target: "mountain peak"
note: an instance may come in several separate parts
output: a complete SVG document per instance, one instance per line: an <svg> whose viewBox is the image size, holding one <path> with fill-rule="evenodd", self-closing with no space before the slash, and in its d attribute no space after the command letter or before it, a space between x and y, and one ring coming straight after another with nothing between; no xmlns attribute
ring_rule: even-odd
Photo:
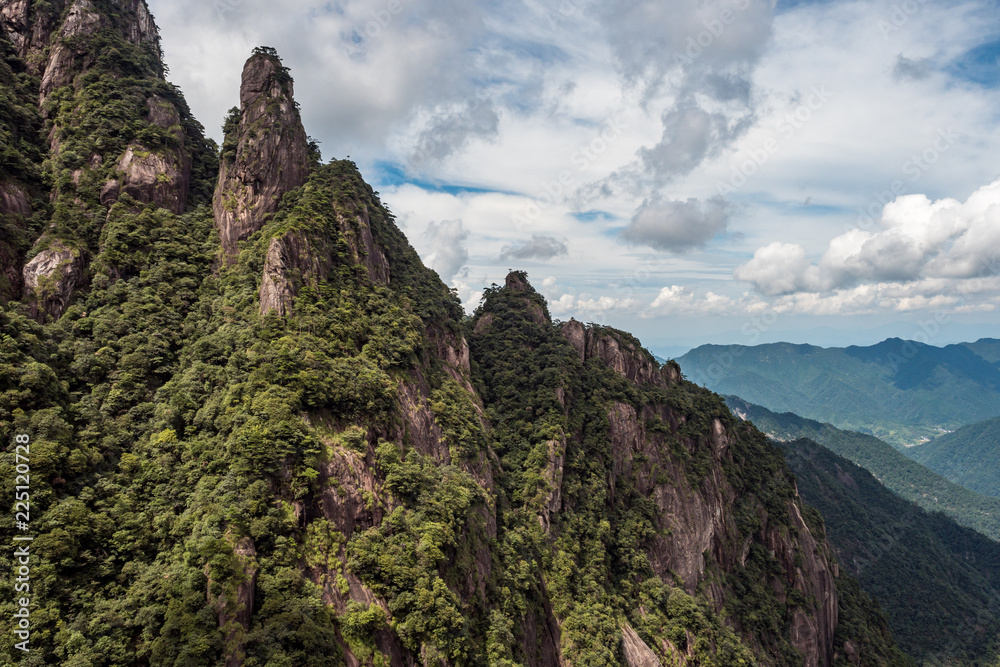
<svg viewBox="0 0 1000 667"><path fill-rule="evenodd" d="M510 271L505 279L505 287L510 290L522 292L532 292L534 291L527 279L527 274L523 271Z"/></svg>
<svg viewBox="0 0 1000 667"><path fill-rule="evenodd" d="M274 49L269 47L257 47L249 59L245 62L242 74L241 89L241 107L252 105L254 101L261 97L285 99L294 105L293 80L289 72Z"/></svg>
<svg viewBox="0 0 1000 667"><path fill-rule="evenodd" d="M213 212L222 241L223 251L230 257L236 254L238 242L261 228L266 220L276 211L283 195L305 183L310 172L310 152L308 140L294 99L292 78L273 48L258 47L244 65L240 95L240 108L231 110L227 122L218 182L213 201Z"/></svg>

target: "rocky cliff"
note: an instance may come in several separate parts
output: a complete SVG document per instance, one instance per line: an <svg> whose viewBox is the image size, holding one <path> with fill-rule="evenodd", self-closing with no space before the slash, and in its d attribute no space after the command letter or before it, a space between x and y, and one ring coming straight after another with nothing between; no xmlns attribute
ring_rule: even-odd
<svg viewBox="0 0 1000 667"><path fill-rule="evenodd" d="M10 297L22 296L39 318L58 318L76 291L90 279L85 258L99 253L100 234L108 208L128 194L128 203L153 204L177 213L183 212L191 200L203 201L206 195L205 177L214 178L215 153L178 91L165 81L157 29L143 0L80 0L40 3L5 0L0 3L0 21L16 67L22 71L19 85L30 91L39 118L47 121L47 133L42 141L51 167L37 177L50 189L49 204L40 202L30 209L49 221L42 236L37 225L30 231L38 241L35 248L0 251L4 274L20 278L8 281ZM38 268L56 266L44 257L32 266L32 281L24 272L36 253L54 242L80 248L83 264L70 271L37 275ZM58 285L54 291L66 296L55 300L34 292L37 277ZM11 118L10 125L23 127L26 123Z"/></svg>
<svg viewBox="0 0 1000 667"><path fill-rule="evenodd" d="M36 108L37 82L29 73L0 25L0 89L4 90L0 98L0 145L4 146L0 160L0 304L20 296L23 286L21 268L25 254L38 233L39 221L32 219L34 209L45 194L41 165L44 154L43 142L41 134L42 119Z"/></svg>
<svg viewBox="0 0 1000 667"><path fill-rule="evenodd" d="M237 243L262 227L267 219L277 210L282 196L305 183L310 167L310 154L308 142L293 95L293 81L277 55L261 49L246 62L242 76L238 119L228 125L218 182L213 199L213 209L224 252L231 257L236 253Z"/></svg>
<svg viewBox="0 0 1000 667"><path fill-rule="evenodd" d="M571 320L557 328L548 319L545 303L517 272L488 294L471 327L472 356L487 404L497 411L494 426L508 479L522 466L543 462L540 477L526 469L520 472L529 487L509 489L512 497L520 497L528 514L537 514L552 549L558 551L564 534L586 517L586 523L635 524L641 539L631 537L629 567L638 567L632 577L668 582L732 623L743 645L765 664L833 665L835 655L834 636L838 623L837 568L822 537L814 536L802 516L801 502L778 452L755 430L734 420L718 398L684 380L675 364L660 365L628 334ZM650 630L650 624L668 625L646 603L621 600L622 608L639 608L619 630L624 654L633 666L656 660L698 660L686 640L671 640ZM568 662L587 637L568 638L565 631L554 649ZM612 555L623 548L623 536L612 533L593 546ZM577 612L571 601L561 609L553 604L555 626L565 627ZM551 598L559 599L554 582L564 577L565 566L544 574ZM757 623L754 607L774 609L768 630ZM641 517L621 508L647 506L648 515ZM581 569L593 566L578 555L567 557ZM606 580L617 569L612 559L598 580ZM525 413L535 420L535 429L519 421ZM525 645L526 664L546 664L532 659ZM504 394L514 399L505 415ZM596 475L604 489L589 487ZM570 580L559 584L580 592ZM594 604L584 596L576 605Z"/></svg>
<svg viewBox="0 0 1000 667"><path fill-rule="evenodd" d="M15 33L23 77L45 101L34 112L49 119L50 202L28 200L32 249L20 258L26 298L0 311L0 439L31 433L33 499L38 500L33 658L41 664L334 665L787 665L832 666L838 658L832 637L854 640L839 618L867 619L839 594L836 564L780 456L752 426L737 422L718 397L686 381L675 364L660 366L635 338L610 328L551 322L545 301L518 271L490 290L473 318L466 317L453 293L424 265L353 163L341 159L320 165L299 121L290 76L272 49L259 48L245 65L240 108L227 121L219 175L180 96L162 80L154 28L139 0L76 0L64 4L3 2L4 30ZM24 220L24 197L8 185L3 206ZM12 585L10 554L0 554L0 586ZM858 664L873 664L864 642L852 642ZM96 50L112 46L124 60L95 59ZM3 183L27 183L16 168ZM0 651L13 662L12 636ZM10 600L0 600L0 613L14 614Z"/></svg>

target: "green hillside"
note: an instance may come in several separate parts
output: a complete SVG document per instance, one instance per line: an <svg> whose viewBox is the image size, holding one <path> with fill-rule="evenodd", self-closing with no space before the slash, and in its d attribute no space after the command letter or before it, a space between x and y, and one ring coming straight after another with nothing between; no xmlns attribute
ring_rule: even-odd
<svg viewBox="0 0 1000 667"><path fill-rule="evenodd" d="M897 447L923 442L956 428L1000 414L1000 369L968 346L956 345L940 348L911 341L889 339L871 347L826 348L780 343L750 347L707 345L693 350L678 360L690 379L719 393L734 395L777 412L792 412L843 428L872 434ZM984 342L978 348L986 354L994 347Z"/></svg>
<svg viewBox="0 0 1000 667"><path fill-rule="evenodd" d="M925 444L905 450L906 455L954 482L984 495L1000 497L1000 417L962 427Z"/></svg>
<svg viewBox="0 0 1000 667"><path fill-rule="evenodd" d="M959 525L941 513L929 513L889 491L863 468L806 439L779 444L798 481L799 492L805 501L822 513L829 538L841 562L883 606L902 649L926 665L994 665L998 658L998 611L1000 607L1000 544Z"/></svg>
<svg viewBox="0 0 1000 667"><path fill-rule="evenodd" d="M721 397L684 379L676 363L658 364L632 335L608 327L551 321L545 301L518 270L488 289L474 316L466 316L455 293L423 262L351 160L323 161L301 122L291 74L272 47L256 47L243 67L238 104L225 120L222 150L205 138L178 89L166 82L155 25L143 0L57 0L3 4L4 25L16 27L24 53L0 52L20 91L0 90L0 143L19 142L16 154L3 151L6 196L4 229L19 232L0 258L7 281L0 309L0 493L11 505L30 474L30 520L0 516L0 542L31 535L29 601L0 596L0 616L9 619L30 606L30 656L17 647L19 626L0 624L0 663L7 665L230 667L501 667L697 665L701 667L906 666L881 610L836 563L781 454L757 428L734 418ZM11 548L0 550L0 587L10 593L23 563Z"/></svg>
<svg viewBox="0 0 1000 667"><path fill-rule="evenodd" d="M974 529L995 540L1000 540L1000 499L984 496L954 483L911 459L886 443L870 435L847 431L790 413L779 414L735 397L728 397L727 402L734 413L752 422L771 437L783 441L808 438L866 469L888 488L927 511L944 513L960 524Z"/></svg>

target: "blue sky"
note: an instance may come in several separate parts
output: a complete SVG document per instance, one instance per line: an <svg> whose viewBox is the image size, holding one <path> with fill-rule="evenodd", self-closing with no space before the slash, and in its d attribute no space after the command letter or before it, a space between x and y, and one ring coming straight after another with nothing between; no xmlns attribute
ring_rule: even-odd
<svg viewBox="0 0 1000 667"><path fill-rule="evenodd" d="M633 331L653 350L669 356L701 342L755 343L781 339L825 345L871 343L892 335L912 337L935 321L933 344L994 334L1000 303L1000 13L994 3L893 0L771 3L765 0L524 0L504 2L448 0L344 0L337 2L238 0L148 0L161 30L171 80L183 89L196 115L218 140L225 111L237 102L241 66L255 44L275 46L293 72L305 123L328 157L351 156L391 209L422 258L474 308L483 287L501 281L509 268L526 269L534 285L548 297L554 317L606 323Z"/></svg>

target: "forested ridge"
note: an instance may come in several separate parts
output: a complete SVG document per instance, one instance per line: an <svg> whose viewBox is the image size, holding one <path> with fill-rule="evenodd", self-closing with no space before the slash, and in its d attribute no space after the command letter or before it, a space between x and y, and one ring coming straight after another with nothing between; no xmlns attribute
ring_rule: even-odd
<svg viewBox="0 0 1000 667"><path fill-rule="evenodd" d="M940 512L928 512L889 491L863 468L810 441L803 439L779 444L795 474L802 497L822 512L829 538L841 562L882 605L902 648L925 664L1000 665L1000 544L973 530L960 526Z"/></svg>
<svg viewBox="0 0 1000 667"><path fill-rule="evenodd" d="M1000 453L1000 416L991 419L961 427L950 433L941 436L927 443L905 450L906 455L956 483L984 495L1000 498L1000 466L991 463L996 462Z"/></svg>
<svg viewBox="0 0 1000 667"><path fill-rule="evenodd" d="M994 358L994 345L987 339L973 343L938 347L915 341L891 338L875 345L835 348L779 343L745 346L703 345L678 359L694 381L722 394L734 395L778 413L790 412L844 429L872 435L898 448L919 444L961 426L1000 414L1000 371Z"/></svg>
<svg viewBox="0 0 1000 667"><path fill-rule="evenodd" d="M903 498L915 503L927 511L944 513L960 524L974 529L995 541L1000 540L1000 499L982 495L953 482L871 435L844 430L790 413L778 414L735 397L727 397L727 403L736 413L749 420L771 437L783 441L807 438L868 470L885 486ZM982 467L989 471L988 459L983 459L986 464Z"/></svg>
<svg viewBox="0 0 1000 667"><path fill-rule="evenodd" d="M782 455L757 429L734 418L720 397L686 380L675 363L659 364L632 335L611 328L551 320L544 300L519 271L489 288L474 315L465 315L454 293L422 263L377 195L350 160L323 161L301 124L291 75L272 48L258 47L245 64L239 102L225 122L222 148L205 139L179 91L165 81L155 25L142 0L57 0L3 4L4 90L0 111L4 197L4 292L0 316L0 481L5 499L14 497L14 435L31 436L31 653L17 652L10 623L1 627L3 661L27 665L575 665L905 665L881 610L834 559L819 514L802 504ZM0 588L12 590L13 552L0 551ZM15 528L8 513L0 522L0 538L9 545ZM2 597L0 616L12 618L15 601Z"/></svg>

